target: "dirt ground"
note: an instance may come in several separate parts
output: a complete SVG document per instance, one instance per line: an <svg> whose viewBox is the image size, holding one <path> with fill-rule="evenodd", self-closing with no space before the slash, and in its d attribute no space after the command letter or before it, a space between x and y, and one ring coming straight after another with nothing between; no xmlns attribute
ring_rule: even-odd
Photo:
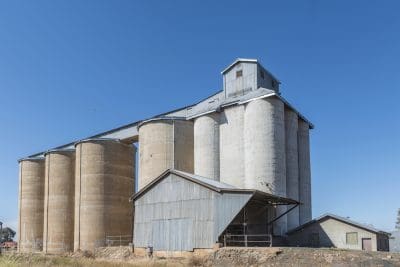
<svg viewBox="0 0 400 267"><path fill-rule="evenodd" d="M131 251L128 247L122 247L120 248L105 248L97 250L95 254L85 253L80 253L68 254L60 256L37 254L28 254L8 253L0 256L0 266L7 266L11 267L28 266L34 267L43 266L47 266L102 267L136 267L143 266L156 267L163 266L167 267L172 266L297 266L363 266L400 266L400 253L354 251L350 250L330 249L296 248L223 248L202 257L197 256L193 256L189 258L152 258L134 257Z"/></svg>

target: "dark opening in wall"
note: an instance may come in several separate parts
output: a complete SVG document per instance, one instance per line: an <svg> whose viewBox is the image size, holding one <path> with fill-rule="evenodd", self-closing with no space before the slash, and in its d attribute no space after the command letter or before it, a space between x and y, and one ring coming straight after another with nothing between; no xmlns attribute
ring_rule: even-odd
<svg viewBox="0 0 400 267"><path fill-rule="evenodd" d="M242 74L243 76L242 70L238 70L240 71L236 71L236 78L242 77Z"/></svg>

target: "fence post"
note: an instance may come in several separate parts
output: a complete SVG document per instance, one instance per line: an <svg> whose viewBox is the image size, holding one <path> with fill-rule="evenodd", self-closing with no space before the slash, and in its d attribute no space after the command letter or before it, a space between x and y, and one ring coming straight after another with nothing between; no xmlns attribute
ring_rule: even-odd
<svg viewBox="0 0 400 267"><path fill-rule="evenodd" d="M245 247L247 247L248 246L247 241L247 235L244 235L245 239Z"/></svg>
<svg viewBox="0 0 400 267"><path fill-rule="evenodd" d="M224 235L224 247L226 247L226 235Z"/></svg>

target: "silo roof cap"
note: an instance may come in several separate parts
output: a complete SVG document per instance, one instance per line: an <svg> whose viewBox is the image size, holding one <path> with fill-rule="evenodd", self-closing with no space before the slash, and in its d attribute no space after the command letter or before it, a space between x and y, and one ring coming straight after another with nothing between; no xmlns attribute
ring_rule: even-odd
<svg viewBox="0 0 400 267"><path fill-rule="evenodd" d="M46 155L50 153L70 153L75 152L75 149L65 148L66 149L60 148L62 149L51 149L46 151L43 155Z"/></svg>
<svg viewBox="0 0 400 267"><path fill-rule="evenodd" d="M138 129L143 125L150 122L161 121L173 121L178 120L185 121L188 119L185 117L167 116L163 116L161 117L155 117L145 120L141 121L137 126Z"/></svg>
<svg viewBox="0 0 400 267"><path fill-rule="evenodd" d="M41 161L45 159L43 156L38 156L40 157L29 157L18 159L18 162L27 161Z"/></svg>
<svg viewBox="0 0 400 267"><path fill-rule="evenodd" d="M88 139L83 139L76 142L74 144L75 148L78 144L89 142L105 142L110 141L114 142L121 143L120 140L121 139L111 138L86 138Z"/></svg>

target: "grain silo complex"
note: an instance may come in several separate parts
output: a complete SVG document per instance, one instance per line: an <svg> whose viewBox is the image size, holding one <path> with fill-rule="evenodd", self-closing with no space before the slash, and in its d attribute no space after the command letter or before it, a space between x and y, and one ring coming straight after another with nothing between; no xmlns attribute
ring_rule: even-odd
<svg viewBox="0 0 400 267"><path fill-rule="evenodd" d="M131 244L138 253L151 246L156 251L193 251L197 249L210 249L216 246L264 246L285 245L286 233L311 219L310 129L314 126L280 95L280 81L253 59L238 59L222 71L223 85L222 90L193 105L139 121L20 159L19 222L19 248L20 252L41 251L48 253L59 253L83 250L92 251L98 247L113 245L116 240L123 240L125 245Z"/></svg>

